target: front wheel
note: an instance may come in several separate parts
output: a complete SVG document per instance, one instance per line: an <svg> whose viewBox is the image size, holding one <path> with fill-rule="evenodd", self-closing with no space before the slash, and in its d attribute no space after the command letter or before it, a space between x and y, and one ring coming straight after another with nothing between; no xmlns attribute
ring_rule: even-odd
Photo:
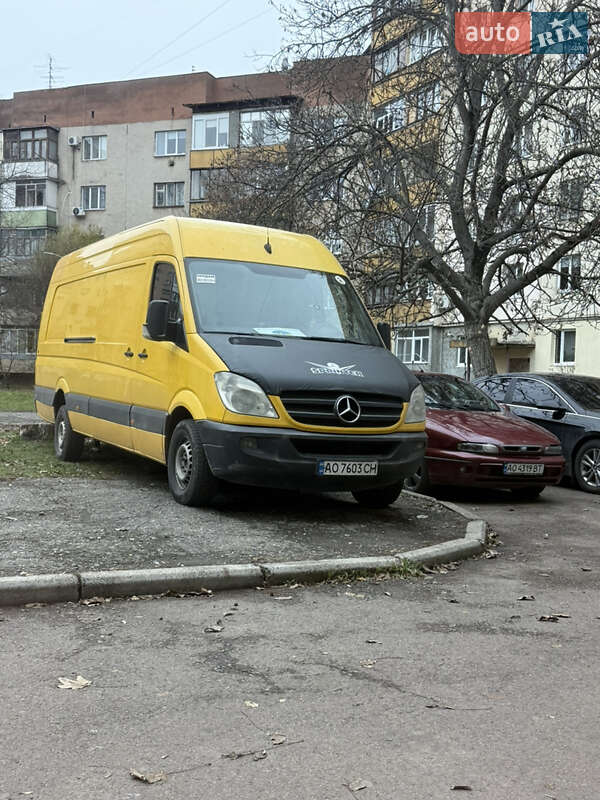
<svg viewBox="0 0 600 800"><path fill-rule="evenodd" d="M592 493L600 494L600 439L593 439L584 443L577 453L574 466L574 476L577 483L582 490Z"/></svg>
<svg viewBox="0 0 600 800"><path fill-rule="evenodd" d="M193 421L189 420L180 421L174 431L169 445L167 465L169 487L174 498L179 504L194 506L208 505L216 496L219 490L219 481L213 475L207 462L199 432Z"/></svg>
<svg viewBox="0 0 600 800"><path fill-rule="evenodd" d="M54 444L55 454L57 458L63 461L78 461L81 456L84 444L84 436L74 431L71 425L66 407L63 403L59 408L56 414L54 429Z"/></svg>
<svg viewBox="0 0 600 800"><path fill-rule="evenodd" d="M535 486L533 487L527 487L512 489L511 491L514 497L524 501L537 499L545 487L543 486Z"/></svg>
<svg viewBox="0 0 600 800"><path fill-rule="evenodd" d="M352 494L355 500L362 506L375 509L387 507L396 501L400 494L403 488L404 481L400 481L388 486L377 488L353 491Z"/></svg>

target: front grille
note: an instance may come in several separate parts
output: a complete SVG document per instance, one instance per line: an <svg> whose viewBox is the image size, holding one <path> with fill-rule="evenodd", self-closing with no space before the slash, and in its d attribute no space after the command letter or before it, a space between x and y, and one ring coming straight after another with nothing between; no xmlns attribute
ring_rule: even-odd
<svg viewBox="0 0 600 800"><path fill-rule="evenodd" d="M345 438L339 439L317 439L319 440L292 437L291 442L300 455L341 456L367 456L386 457L391 455L398 445L398 442L372 441L357 438L351 441Z"/></svg>
<svg viewBox="0 0 600 800"><path fill-rule="evenodd" d="M329 426L349 428L364 427L379 428L390 427L398 423L403 409L403 400L392 396L366 393L361 392L327 391L318 392L312 391L296 391L281 393L281 400L289 416L299 423L316 426ZM360 403L361 415L357 422L349 425L339 419L334 410L335 401L344 394L348 394Z"/></svg>
<svg viewBox="0 0 600 800"><path fill-rule="evenodd" d="M540 446L510 445L505 445L501 448L504 454L527 458L542 455L544 448Z"/></svg>

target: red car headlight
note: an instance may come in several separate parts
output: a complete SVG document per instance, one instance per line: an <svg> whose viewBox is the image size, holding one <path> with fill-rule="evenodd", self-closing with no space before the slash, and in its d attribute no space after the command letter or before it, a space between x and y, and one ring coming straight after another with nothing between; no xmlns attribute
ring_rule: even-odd
<svg viewBox="0 0 600 800"><path fill-rule="evenodd" d="M482 454L499 454L499 448L497 445L490 443L468 442L459 442L456 448L460 451Z"/></svg>

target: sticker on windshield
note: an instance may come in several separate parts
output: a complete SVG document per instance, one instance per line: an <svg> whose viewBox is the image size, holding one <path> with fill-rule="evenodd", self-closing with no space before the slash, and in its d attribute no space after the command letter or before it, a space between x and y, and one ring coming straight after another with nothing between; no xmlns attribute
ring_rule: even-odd
<svg viewBox="0 0 600 800"><path fill-rule="evenodd" d="M336 275L335 278L338 283L342 285L345 285L346 282L344 278L338 275Z"/></svg>
<svg viewBox="0 0 600 800"><path fill-rule="evenodd" d="M305 333L298 329L288 328L254 328L253 330L259 334L275 336L283 336L302 337L306 337Z"/></svg>
<svg viewBox="0 0 600 800"><path fill-rule="evenodd" d="M201 284L216 284L216 274L196 274L196 283Z"/></svg>
<svg viewBox="0 0 600 800"><path fill-rule="evenodd" d="M347 375L351 375L357 377L364 377L364 373L360 370L354 368L358 365L354 364L345 366L341 366L334 362L329 362L326 364L322 364L308 361L306 362L310 367L311 374L324 374Z"/></svg>

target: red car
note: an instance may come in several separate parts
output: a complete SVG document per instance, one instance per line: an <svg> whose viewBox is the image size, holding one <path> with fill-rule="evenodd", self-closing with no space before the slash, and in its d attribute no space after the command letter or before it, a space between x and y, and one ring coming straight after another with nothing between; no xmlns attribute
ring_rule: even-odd
<svg viewBox="0 0 600 800"><path fill-rule="evenodd" d="M451 485L511 489L514 495L526 499L533 499L541 493L546 485L557 484L562 478L565 465L559 440L547 430L513 415L471 384L454 376L430 373L416 373L424 388L427 411L426 429L428 440L425 461L418 471L405 482L405 488L424 493L434 485Z"/></svg>

